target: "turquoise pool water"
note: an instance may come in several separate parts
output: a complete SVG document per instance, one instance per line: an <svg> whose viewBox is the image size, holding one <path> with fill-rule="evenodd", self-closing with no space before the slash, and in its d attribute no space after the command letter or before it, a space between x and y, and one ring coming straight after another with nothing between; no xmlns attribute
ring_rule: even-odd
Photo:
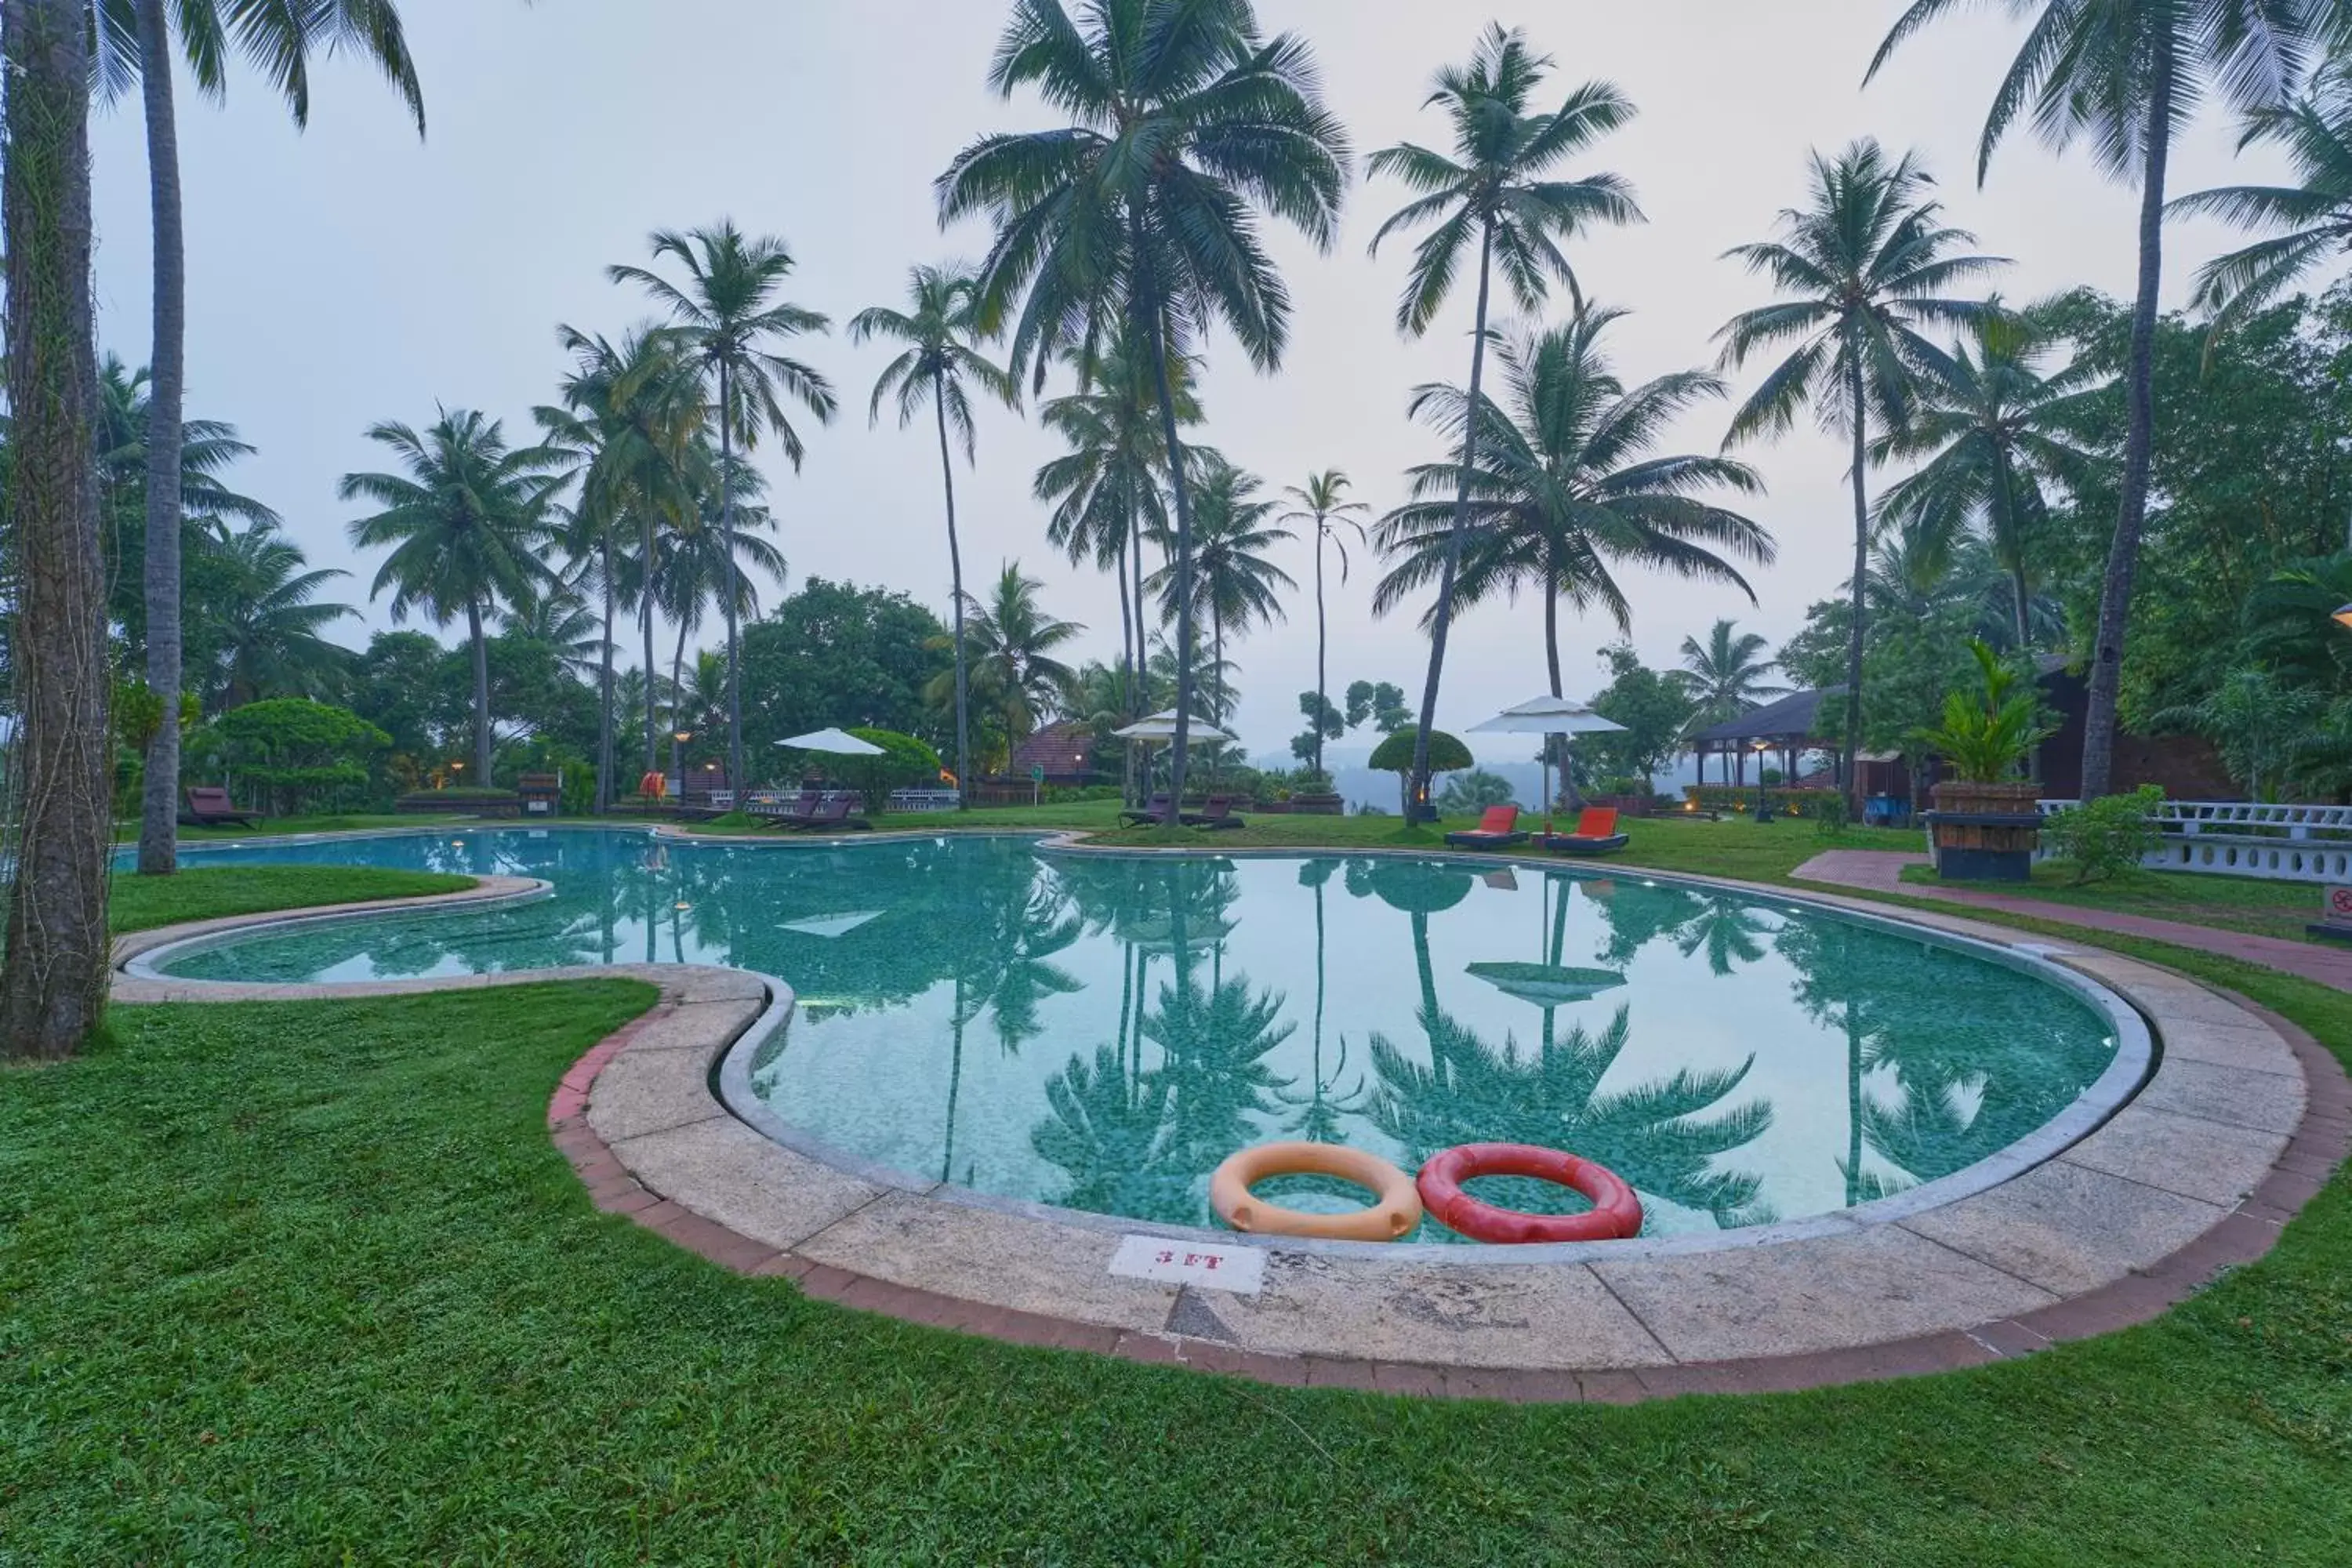
<svg viewBox="0 0 2352 1568"><path fill-rule="evenodd" d="M2116 1059L2108 1022L2067 989L1965 952L1818 913L1598 868L1488 868L1384 858L1112 858L1041 853L1024 839L955 837L824 848L657 844L636 833L522 828L204 852L191 861L362 864L547 878L555 899L500 912L393 918L243 942L186 956L170 973L207 979L336 981L644 961L728 963L782 976L799 994L794 1021L752 1064L752 1089L785 1123L862 1158L1000 1195L1144 1219L1207 1225L1207 1175L1234 1149L1276 1137L1346 1141L1412 1169L1437 1148L1498 1139L1565 1147L1615 1168L1642 1194L1652 1235L1738 1227L1832 1212L1961 1171L2049 1123ZM1558 1210L1582 1201L1536 1184L1495 1180L1481 1194L1513 1206ZM1350 1193L1300 1181L1260 1189L1297 1206L1342 1207Z"/></svg>

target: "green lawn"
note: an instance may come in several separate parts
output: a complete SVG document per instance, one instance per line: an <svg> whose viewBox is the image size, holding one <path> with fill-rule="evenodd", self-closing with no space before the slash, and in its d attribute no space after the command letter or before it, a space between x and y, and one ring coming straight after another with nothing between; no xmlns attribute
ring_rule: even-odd
<svg viewBox="0 0 2352 1568"><path fill-rule="evenodd" d="M114 876L110 886L110 927L116 934L149 930L187 921L322 905L422 896L458 891L476 885L472 877L369 868L297 866L190 867L169 878L143 878L125 872Z"/></svg>
<svg viewBox="0 0 2352 1568"><path fill-rule="evenodd" d="M1276 1389L958 1337L809 1301L786 1282L735 1278L590 1205L543 1128L546 1100L564 1067L653 996L619 981L369 1002L116 1009L112 1045L72 1065L0 1076L0 1556L21 1562L519 1561L1716 1563L2343 1563L2352 1552L2352 1206L2339 1181L2266 1258L2156 1324L2015 1363L1936 1378L1786 1396L1686 1400L1623 1409L1444 1405ZM2352 998L2226 964L2207 966L2346 1047Z"/></svg>
<svg viewBox="0 0 2352 1568"><path fill-rule="evenodd" d="M478 818L457 815L432 815L351 814L261 818L257 826L198 827L181 825L177 835L183 842L197 843L226 839L406 827L421 827L478 822ZM135 843L139 837L140 824L135 820L117 821L114 835L117 843Z"/></svg>
<svg viewBox="0 0 2352 1568"><path fill-rule="evenodd" d="M1988 886L1983 890L2044 900L2054 904L2099 909L2294 940L2308 940L2305 924L2321 917L2321 890L2315 885L2225 876L2137 870L2075 887L2070 868L2036 865L2031 883ZM1929 867L1913 867L1903 872L1905 882L1940 886Z"/></svg>

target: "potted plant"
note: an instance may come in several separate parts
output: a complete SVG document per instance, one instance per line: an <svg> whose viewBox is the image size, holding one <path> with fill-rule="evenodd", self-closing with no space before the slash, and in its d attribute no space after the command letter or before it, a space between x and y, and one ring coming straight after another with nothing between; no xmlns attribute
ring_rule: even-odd
<svg viewBox="0 0 2352 1568"><path fill-rule="evenodd" d="M2039 782L2015 778L2037 744L2050 732L2041 722L2034 690L1983 641L1971 638L1970 648L1979 669L1979 689L1949 694L1940 726L1917 731L1916 738L1943 759L1952 776L1933 786L1934 809L1927 816L1937 876L1948 880L2027 880L2040 836Z"/></svg>

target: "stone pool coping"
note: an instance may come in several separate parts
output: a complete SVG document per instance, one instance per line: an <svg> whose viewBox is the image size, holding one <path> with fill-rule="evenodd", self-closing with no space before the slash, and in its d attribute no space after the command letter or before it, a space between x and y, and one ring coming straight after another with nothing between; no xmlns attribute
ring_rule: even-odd
<svg viewBox="0 0 2352 1568"><path fill-rule="evenodd" d="M2352 1089L2333 1056L2282 1018L2168 971L2099 950L2029 940L2016 931L1848 899L1627 867L1624 874L1893 921L2057 962L2121 993L2151 1017L2165 1045L2154 1074L2134 1100L2072 1147L1997 1186L1921 1213L1735 1247L1571 1261L1420 1260L1400 1248L1365 1257L1270 1241L1263 1290L1253 1296L1110 1276L1107 1263L1120 1234L1206 1235L1114 1220L1109 1229L883 1184L777 1143L730 1114L712 1091L713 1068L784 1024L793 1002L783 983L736 970L633 964L352 985L241 985L169 980L152 966L227 932L306 926L425 905L476 906L544 895L544 885L499 878L457 895L216 921L122 938L116 995L124 1002L346 996L619 974L651 980L663 998L569 1070L550 1106L551 1131L597 1202L740 1272L794 1277L811 1295L940 1327L1295 1384L1516 1399L1625 1400L1695 1392L1801 1387L1975 1365L2147 1320L2196 1290L2220 1268L2259 1257L2345 1156ZM1398 849L1406 858L1541 867L1541 862ZM1307 849L1214 851L1295 858Z"/></svg>

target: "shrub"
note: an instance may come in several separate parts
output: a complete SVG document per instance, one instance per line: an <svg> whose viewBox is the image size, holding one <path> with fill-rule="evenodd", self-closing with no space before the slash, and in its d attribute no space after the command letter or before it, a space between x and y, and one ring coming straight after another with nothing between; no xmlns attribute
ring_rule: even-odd
<svg viewBox="0 0 2352 1568"><path fill-rule="evenodd" d="M1812 814L1818 835L1825 838L1832 837L1847 826L1850 819L1850 805L1843 792L1821 792L1825 797L1818 803Z"/></svg>
<svg viewBox="0 0 2352 1568"><path fill-rule="evenodd" d="M1911 739L1944 758L1958 783L1994 784L2008 779L2050 731L2041 723L2034 686L2028 680L2020 690L2021 674L2015 667L2003 663L1988 644L1973 637L1969 645L1978 666L1980 685L1975 692L1957 691L1948 696L1941 725L1915 731Z"/></svg>
<svg viewBox="0 0 2352 1568"><path fill-rule="evenodd" d="M2147 784L2129 795L2109 796L2068 808L2044 822L2043 839L2056 856L2073 864L2074 885L2137 868L2148 854L2161 847L2163 838L2155 815L2164 805L2164 793L2158 785Z"/></svg>
<svg viewBox="0 0 2352 1568"><path fill-rule="evenodd" d="M1513 793L1511 784L1502 776L1482 770L1474 769L1450 778L1437 801L1441 814L1448 816L1475 816L1492 806L1511 804Z"/></svg>
<svg viewBox="0 0 2352 1568"><path fill-rule="evenodd" d="M1833 799L1841 810L1844 805L1843 794L1833 789L1798 789L1767 788L1762 793L1777 811L1789 816L1818 819ZM1685 801L1701 809L1729 812L1753 812L1758 796L1757 786L1695 785L1685 785Z"/></svg>
<svg viewBox="0 0 2352 1568"><path fill-rule="evenodd" d="M884 749L881 756L839 758L833 765L847 783L858 790L869 813L886 810L891 791L939 780L941 765L938 752L929 743L908 734L878 728L860 728L847 731L855 737Z"/></svg>
<svg viewBox="0 0 2352 1568"><path fill-rule="evenodd" d="M222 714L214 726L235 754L238 774L250 784L275 794L275 815L289 816L337 794L365 789L369 782L368 758L391 747L389 734L347 710L298 697L253 702Z"/></svg>

